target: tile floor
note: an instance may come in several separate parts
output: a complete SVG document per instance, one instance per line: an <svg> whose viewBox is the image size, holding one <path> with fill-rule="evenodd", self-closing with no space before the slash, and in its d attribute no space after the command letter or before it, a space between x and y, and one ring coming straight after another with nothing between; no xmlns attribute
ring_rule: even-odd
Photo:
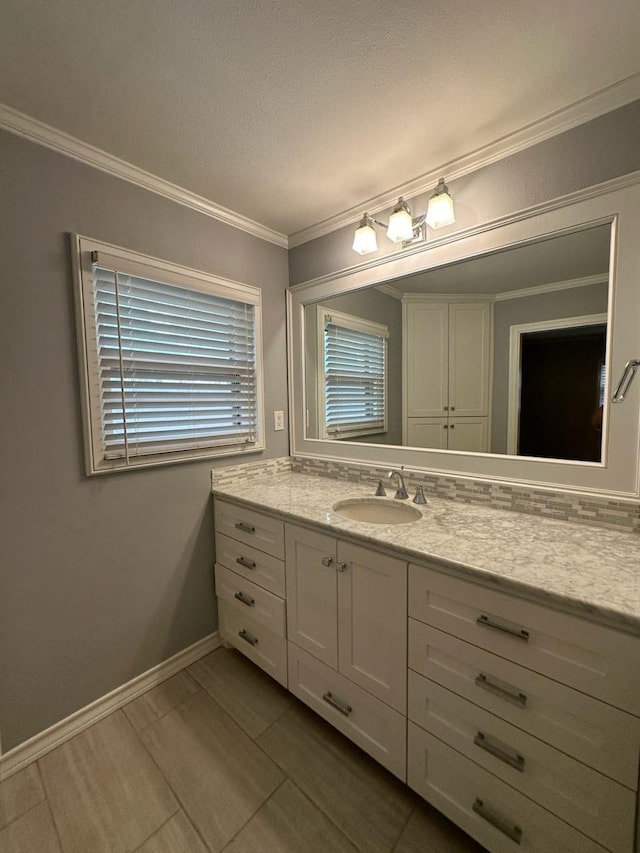
<svg viewBox="0 0 640 853"><path fill-rule="evenodd" d="M272 853L483 853L483 849L312 712L235 651L221 648L114 713L0 784L0 853Z"/></svg>

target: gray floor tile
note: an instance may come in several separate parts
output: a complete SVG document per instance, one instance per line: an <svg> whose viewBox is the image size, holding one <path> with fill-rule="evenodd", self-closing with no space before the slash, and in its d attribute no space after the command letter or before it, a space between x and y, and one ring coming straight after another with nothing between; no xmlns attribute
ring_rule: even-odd
<svg viewBox="0 0 640 853"><path fill-rule="evenodd" d="M122 711L117 711L45 756L39 762L46 792L65 853L131 853L179 809L176 800L135 733Z"/></svg>
<svg viewBox="0 0 640 853"><path fill-rule="evenodd" d="M371 853L388 853L398 838L415 804L414 797L405 786L317 716L300 704L296 704L265 732L258 740L259 745L276 761L296 784L338 827L359 849Z"/></svg>
<svg viewBox="0 0 640 853"><path fill-rule="evenodd" d="M141 737L168 780L190 818L212 851L218 851L239 831L284 779L281 771L206 693L200 692L145 730Z"/></svg>
<svg viewBox="0 0 640 853"><path fill-rule="evenodd" d="M167 823L136 851L136 853L208 853L207 849L184 812L180 811L170 819Z"/></svg>
<svg viewBox="0 0 640 853"><path fill-rule="evenodd" d="M136 731L140 732L150 724L163 716L200 690L200 687L184 670L153 688L128 704L123 709Z"/></svg>
<svg viewBox="0 0 640 853"><path fill-rule="evenodd" d="M485 848L481 846L434 808L425 803L418 807L410 819L397 845L394 849L394 853L445 853L487 853Z"/></svg>
<svg viewBox="0 0 640 853"><path fill-rule="evenodd" d="M348 840L300 791L291 781L287 780L272 796L225 849L223 853L308 853L356 853L356 849Z"/></svg>
<svg viewBox="0 0 640 853"><path fill-rule="evenodd" d="M0 783L0 828L31 809L35 805L44 800L45 796L37 767L35 763L14 774Z"/></svg>
<svg viewBox="0 0 640 853"><path fill-rule="evenodd" d="M0 850L4 853L62 853L48 805L46 801L42 802L0 830Z"/></svg>
<svg viewBox="0 0 640 853"><path fill-rule="evenodd" d="M287 691L236 650L220 648L198 661L189 668L190 673L251 737L256 738L291 705L291 696Z"/></svg>

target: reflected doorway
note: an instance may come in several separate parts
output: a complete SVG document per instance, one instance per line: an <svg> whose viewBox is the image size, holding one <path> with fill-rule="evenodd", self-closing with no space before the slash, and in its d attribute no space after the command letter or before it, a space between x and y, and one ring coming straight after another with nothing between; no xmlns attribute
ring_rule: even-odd
<svg viewBox="0 0 640 853"><path fill-rule="evenodd" d="M517 372L511 384L517 386L517 398L510 401L510 444L519 455L542 458L600 462L602 454L602 408L604 401L606 344L606 324L600 316L555 321L546 328L512 327L512 352L517 349L518 359ZM530 324L539 327L545 324Z"/></svg>

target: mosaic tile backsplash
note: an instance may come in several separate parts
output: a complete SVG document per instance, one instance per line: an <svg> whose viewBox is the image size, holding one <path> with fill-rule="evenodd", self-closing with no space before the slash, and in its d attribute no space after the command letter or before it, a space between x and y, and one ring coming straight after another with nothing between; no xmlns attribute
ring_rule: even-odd
<svg viewBox="0 0 640 853"><path fill-rule="evenodd" d="M495 508L603 527L626 532L640 532L640 502L633 500L602 498L539 488L530 488L516 484L510 485L404 469L407 488L423 485L426 494L470 504L489 506ZM250 479L290 471L355 482L370 482L374 484L385 478L388 468L345 463L327 459L296 457L285 457L212 470L212 480L217 485L231 484L245 478Z"/></svg>

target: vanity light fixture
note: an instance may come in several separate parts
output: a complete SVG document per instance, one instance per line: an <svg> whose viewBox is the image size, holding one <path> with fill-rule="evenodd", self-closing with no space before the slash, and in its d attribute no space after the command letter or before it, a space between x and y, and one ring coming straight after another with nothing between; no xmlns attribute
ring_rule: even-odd
<svg viewBox="0 0 640 853"><path fill-rule="evenodd" d="M429 201L426 213L417 217L413 217L408 202L401 196L395 206L387 224L365 213L355 232L352 249L362 255L378 251L375 224L386 229L387 237L395 243L402 242L403 247L426 240L426 225L434 229L455 223L453 200L443 179L441 177L434 193Z"/></svg>

